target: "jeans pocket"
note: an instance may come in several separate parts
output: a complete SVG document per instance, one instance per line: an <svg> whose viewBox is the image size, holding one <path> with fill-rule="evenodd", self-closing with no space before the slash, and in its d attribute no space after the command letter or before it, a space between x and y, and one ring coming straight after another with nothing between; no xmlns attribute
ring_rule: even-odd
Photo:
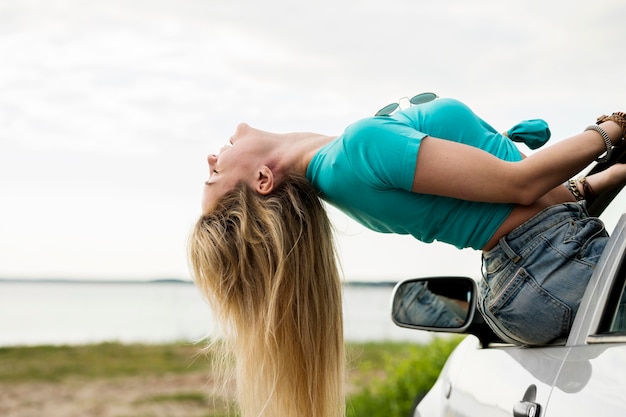
<svg viewBox="0 0 626 417"><path fill-rule="evenodd" d="M485 304L489 311L489 316L496 322L491 324L497 327L496 333L503 333L511 341L526 345L542 345L565 336L569 330L572 315L570 307L556 298L541 286L537 282L524 268L520 268L510 281L497 292L492 292Z"/></svg>
<svg viewBox="0 0 626 417"><path fill-rule="evenodd" d="M554 241L551 242L554 247L566 256L588 262L591 265L595 265L604 247L604 243L608 236L603 223L598 218L587 218L570 221L562 243Z"/></svg>

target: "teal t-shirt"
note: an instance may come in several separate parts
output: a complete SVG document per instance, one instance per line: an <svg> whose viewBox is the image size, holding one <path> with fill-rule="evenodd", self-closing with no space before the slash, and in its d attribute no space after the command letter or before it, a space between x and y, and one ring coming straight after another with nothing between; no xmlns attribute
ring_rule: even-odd
<svg viewBox="0 0 626 417"><path fill-rule="evenodd" d="M367 118L350 125L343 134L316 153L307 168L306 176L316 189L320 191L322 198L365 226L377 232L409 234L423 242L442 241L463 248L469 247L479 249L483 247L510 213L514 206L510 204L483 203L411 192L420 144L423 137L430 136L451 140L480 148L504 160L519 161L523 157L512 141L502 135L473 113L467 106L456 100L443 98L396 112L392 116Z"/></svg>

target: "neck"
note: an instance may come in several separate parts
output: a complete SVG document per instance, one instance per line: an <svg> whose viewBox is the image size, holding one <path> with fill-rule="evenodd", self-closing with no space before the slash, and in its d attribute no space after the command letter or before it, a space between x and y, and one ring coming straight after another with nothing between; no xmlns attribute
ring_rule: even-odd
<svg viewBox="0 0 626 417"><path fill-rule="evenodd" d="M305 176L309 164L314 155L324 146L336 138L332 136L328 136L312 133L290 133L285 135L285 140L281 141L277 146L274 153L274 169L283 174L290 172L294 172Z"/></svg>

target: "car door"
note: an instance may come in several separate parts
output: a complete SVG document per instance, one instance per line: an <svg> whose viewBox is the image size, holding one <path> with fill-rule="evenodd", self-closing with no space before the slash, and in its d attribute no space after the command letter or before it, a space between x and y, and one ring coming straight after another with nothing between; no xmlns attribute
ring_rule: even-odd
<svg viewBox="0 0 626 417"><path fill-rule="evenodd" d="M528 412L522 415L539 416L542 408L548 403L552 386L559 372L560 365L567 353L565 349L541 349L512 346L493 346L485 348L477 347L468 351L453 381L449 381L449 396L443 415L453 417L513 417L515 408L523 409L526 404Z"/></svg>

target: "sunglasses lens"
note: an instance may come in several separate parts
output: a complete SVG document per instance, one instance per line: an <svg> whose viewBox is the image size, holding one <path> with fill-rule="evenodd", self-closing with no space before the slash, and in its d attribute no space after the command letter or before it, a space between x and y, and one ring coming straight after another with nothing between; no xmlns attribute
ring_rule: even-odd
<svg viewBox="0 0 626 417"><path fill-rule="evenodd" d="M384 107L377 112L376 112L375 116L388 116L399 107L399 103L393 103Z"/></svg>
<svg viewBox="0 0 626 417"><path fill-rule="evenodd" d="M412 97L409 101L414 105L426 103L435 100L437 97L437 95L433 93L422 93Z"/></svg>

